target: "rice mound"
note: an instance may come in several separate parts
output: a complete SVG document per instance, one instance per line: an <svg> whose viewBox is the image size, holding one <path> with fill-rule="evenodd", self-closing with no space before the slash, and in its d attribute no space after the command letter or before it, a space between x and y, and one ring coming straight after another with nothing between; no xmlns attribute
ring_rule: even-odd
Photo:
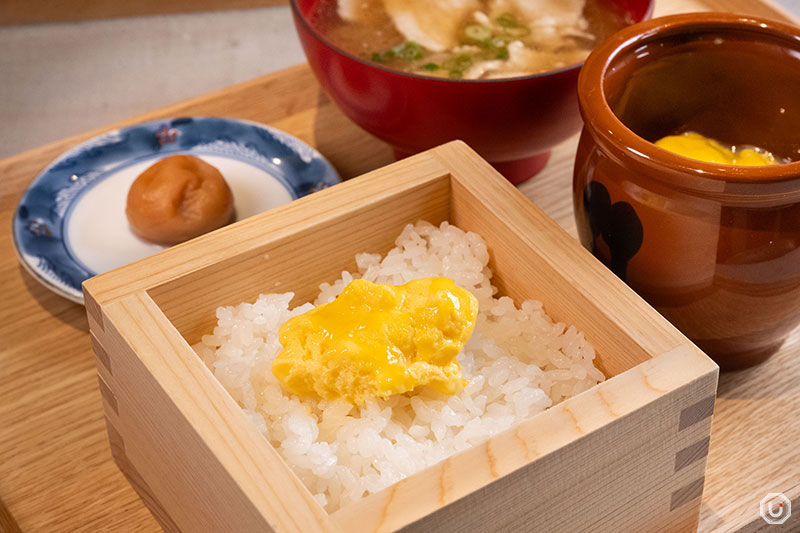
<svg viewBox="0 0 800 533"><path fill-rule="evenodd" d="M594 365L595 350L574 327L551 321L538 301L527 300L518 308L509 297L494 298L487 246L480 236L443 222L439 228L423 221L405 228L386 257L367 253L356 255L357 273L344 272L334 284L323 283L314 305L332 301L354 277L381 283L403 284L416 278L446 276L475 295L480 307L474 334L458 357L467 386L457 395L447 396L420 386L412 393L368 401L363 407L355 407L342 400L320 402L285 394L271 370L272 359L282 350L277 331L285 321L314 307L308 303L290 310L293 293L260 295L255 302L217 308L218 325L195 346L200 357L325 509L331 512L370 493L374 493L457 452L480 443L559 402L591 387L606 378Z"/></svg>

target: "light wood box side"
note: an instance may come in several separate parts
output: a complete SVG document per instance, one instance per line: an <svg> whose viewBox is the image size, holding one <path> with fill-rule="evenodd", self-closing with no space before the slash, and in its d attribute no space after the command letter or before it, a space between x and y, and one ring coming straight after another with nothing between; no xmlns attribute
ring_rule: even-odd
<svg viewBox="0 0 800 533"><path fill-rule="evenodd" d="M196 531L229 523L246 528L276 526L289 531L336 530L390 531L401 527L426 528L460 524L467 531L527 528L533 518L541 525L683 525L696 522L705 454L692 459L690 468L669 470L685 445L696 447L710 432L710 411L683 429L684 413L706 406L716 386L716 366L655 315L638 324L638 305L623 305L608 317L604 297L621 297L623 304L636 299L613 275L595 267L585 252L497 174L462 143L453 143L215 233L86 282L85 289L109 427L117 462L168 528ZM420 218L447 219L482 233L489 244L499 286L517 300L540 296L548 310L598 336L608 329L604 362L614 378L478 446L328 516L188 346L210 325L215 307L279 288L296 291L301 300L310 298L320 281L335 279L342 267L328 264L338 257L352 266L353 255L367 247L388 248L404 224ZM566 490L585 502L586 508L567 520L543 509L559 509ZM649 516L623 507L630 499L656 507ZM222 491L224 506L207 502L215 490ZM652 452L625 466L629 454ZM639 499L625 489L633 480ZM599 483L611 489L605 493L592 489ZM190 501L178 496L183 492L196 496ZM591 468L580 469L582 460L590 461ZM194 513L195 504L211 507ZM328 262L314 259L323 251ZM572 303L560 306L554 298Z"/></svg>
<svg viewBox="0 0 800 533"><path fill-rule="evenodd" d="M659 354L664 353L689 342L677 329L668 325L661 316L598 261L562 228L535 206L517 190L497 180L467 178L473 175L486 175L496 171L482 159L465 157L458 146L446 145L436 150L436 155L452 172L452 222L460 227L485 235L497 235L493 243L494 269L501 274L496 277L500 291L520 299L533 298L546 303L546 310L555 320L577 325L596 349L600 368L608 376L617 375Z"/></svg>
<svg viewBox="0 0 800 533"><path fill-rule="evenodd" d="M454 530L467 532L580 531L695 531L697 526L711 423L711 411L717 379L716 367L691 347L682 347L657 357L594 388L553 407L518 426L373 495L340 510L332 515L342 530L369 532Z"/></svg>
<svg viewBox="0 0 800 533"><path fill-rule="evenodd" d="M386 251L404 224L423 217L437 223L449 216L449 173L431 154L421 154L396 165L366 174L356 181L352 180L228 226L149 257L87 280L84 284L87 313L103 328L98 316L100 307L127 294L141 290L148 291L191 344L212 325L215 307L253 299L261 292L296 291L296 303L308 300L322 281L336 279L343 269L355 266L353 254L340 244L346 242L362 246L361 251ZM293 257L300 254L304 260L297 263Z"/></svg>
<svg viewBox="0 0 800 533"><path fill-rule="evenodd" d="M191 348L144 291L137 291L103 307L104 331L92 332L101 351L107 355L106 361L97 364L112 450L116 462L165 528L171 531L267 531L324 532L337 530L324 511L207 369Z"/></svg>
<svg viewBox="0 0 800 533"><path fill-rule="evenodd" d="M318 295L320 282L332 282L341 276L342 270L357 271L355 255L358 251L385 254L394 244L394 240L405 225L425 219L437 225L449 216L450 179L445 169L427 175L425 180L414 179L398 187L393 176L387 173L388 179L374 179L379 184L383 184L393 194L374 197L366 195L349 196L347 184L329 199L336 208L323 215L325 203L319 202L314 205L322 209L313 224L285 236L252 246L217 263L196 270L147 291L191 345L198 342L202 334L210 332L215 324L215 309L221 305L234 305L244 301L254 301L260 293L294 292L293 307L312 300ZM259 234L269 234L270 228L262 223ZM283 224L280 212L273 217L277 224ZM242 242L242 231L234 236L237 242ZM187 301L186 295L192 295L191 302Z"/></svg>
<svg viewBox="0 0 800 533"><path fill-rule="evenodd" d="M449 172L433 159L424 155L395 168L342 185L249 220L88 281L85 290L110 441L115 461L165 529L179 531L250 530L274 527L284 531L336 530L332 521L195 354L187 342L212 329L216 306L255 298L260 291L296 290L299 303L315 294L321 280L333 281L345 267L354 267L354 255L357 250L387 251L404 225L422 218L437 222L449 217ZM219 246L226 252L219 258Z"/></svg>
<svg viewBox="0 0 800 533"><path fill-rule="evenodd" d="M680 451L708 442L711 412L706 409L690 432L680 430L681 412L712 404L717 380L717 366L607 270L601 267L555 224L504 182L489 178L496 171L468 153L464 145L452 144L433 150L451 171L451 221L462 228L484 234L490 244L495 283L518 302L530 298L540 298L551 313L585 331L591 342L601 339L600 353L612 379L541 414L475 448L466 451L333 514L342 529L383 532L407 527L413 531L430 531L442 526L467 531L577 530L588 525L610 531L627 523L630 528L690 530L697 523L705 454L692 456L692 468L673 470ZM580 502L580 508L569 514L567 501ZM613 314L606 314L609 300L614 302ZM674 495L686 505L672 505ZM499 504L510 500L517 501L512 507ZM641 456L642 449L658 452Z"/></svg>

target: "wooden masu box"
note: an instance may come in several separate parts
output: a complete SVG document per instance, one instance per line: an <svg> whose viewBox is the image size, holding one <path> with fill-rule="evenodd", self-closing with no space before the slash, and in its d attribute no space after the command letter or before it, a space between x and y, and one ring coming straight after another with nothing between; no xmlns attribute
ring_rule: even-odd
<svg viewBox="0 0 800 533"><path fill-rule="evenodd" d="M463 143L455 141L85 281L84 290L112 453L117 464L166 530L196 533L203 531L359 532L388 531L693 531L697 528L718 372L716 365ZM599 367L610 379L475 447L331 514L319 506L271 445L267 442L190 347L214 327L216 307L255 299L260 292L295 291L297 304L313 298L321 282L335 280L343 269L355 269L354 254L365 251L386 253L404 225L422 219L438 224L444 220L482 235L489 245L495 285L517 301L538 298L553 319L576 325L597 350Z"/></svg>

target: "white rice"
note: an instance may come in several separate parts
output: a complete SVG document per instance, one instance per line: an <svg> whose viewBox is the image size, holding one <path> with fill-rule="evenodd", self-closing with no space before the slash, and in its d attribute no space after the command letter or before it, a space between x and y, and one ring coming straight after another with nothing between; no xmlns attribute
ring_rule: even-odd
<svg viewBox="0 0 800 533"><path fill-rule="evenodd" d="M423 387L412 393L367 402L362 408L354 407L340 399L333 402L302 399L284 392L271 371L272 360L282 349L276 333L285 320L312 308L311 303L289 309L293 293L260 295L256 302L217 308L218 326L195 347L209 368L328 512L380 490L455 453L482 442L553 405L602 381L605 376L593 365L594 350L574 327L552 322L537 301L527 300L518 309L510 297L493 298L497 289L490 284L489 254L482 238L444 222L438 228L424 221L406 227L396 241L396 246L383 258L374 254L357 254L358 273L344 272L334 284L323 283L314 306L333 300L353 278L365 278L374 282L400 284L423 277L444 276L473 293L479 301L480 309L474 334L458 358L468 385L456 396L441 395Z"/></svg>

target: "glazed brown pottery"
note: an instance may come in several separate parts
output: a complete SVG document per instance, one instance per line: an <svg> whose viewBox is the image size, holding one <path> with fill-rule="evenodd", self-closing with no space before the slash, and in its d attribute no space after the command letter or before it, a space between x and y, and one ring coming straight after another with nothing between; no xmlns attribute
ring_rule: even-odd
<svg viewBox="0 0 800 533"><path fill-rule="evenodd" d="M668 135L694 131L728 145L750 145L762 148L784 161L800 161L800 29L766 20L728 14L696 13L655 19L622 30L598 47L587 60L579 78L579 101L585 124L578 147L574 175L574 205L581 242L725 369L743 368L759 363L774 353L800 320L800 162L758 167L739 167L695 161L658 148L652 142Z"/></svg>

